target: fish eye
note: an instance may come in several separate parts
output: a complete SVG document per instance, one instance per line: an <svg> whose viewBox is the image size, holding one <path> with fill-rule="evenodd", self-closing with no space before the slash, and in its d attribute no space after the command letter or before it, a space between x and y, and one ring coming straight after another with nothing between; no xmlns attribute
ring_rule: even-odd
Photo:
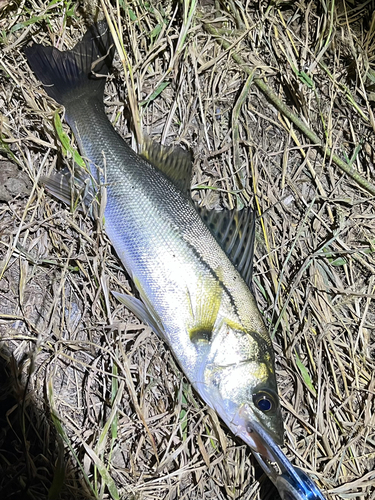
<svg viewBox="0 0 375 500"><path fill-rule="evenodd" d="M275 410L277 405L276 404L275 397L268 392L264 391L260 391L253 395L253 401L255 405L258 409L264 413L269 413Z"/></svg>

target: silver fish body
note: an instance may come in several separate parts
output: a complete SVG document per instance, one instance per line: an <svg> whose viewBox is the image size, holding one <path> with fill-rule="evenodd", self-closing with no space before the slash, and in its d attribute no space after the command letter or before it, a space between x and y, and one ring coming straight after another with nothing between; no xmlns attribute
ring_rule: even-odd
<svg viewBox="0 0 375 500"><path fill-rule="evenodd" d="M76 137L83 157L88 159L92 176L98 191L102 185L106 188L105 230L124 266L132 278L138 290L140 299L116 295L135 313L165 339L189 380L206 403L214 408L231 430L256 450L267 457L267 452L253 434L251 425L255 420L278 445L283 441L283 426L275 376L274 355L269 335L250 289L202 220L190 199L181 187L158 168L133 151L115 131L105 115L103 103L104 82L89 75L92 61L108 52L109 37L105 24L92 28L72 51L60 52L55 49L34 45L25 50L31 67L46 86L46 91L66 108L66 118ZM102 61L101 71L106 73L109 63L107 59L106 67Z"/></svg>

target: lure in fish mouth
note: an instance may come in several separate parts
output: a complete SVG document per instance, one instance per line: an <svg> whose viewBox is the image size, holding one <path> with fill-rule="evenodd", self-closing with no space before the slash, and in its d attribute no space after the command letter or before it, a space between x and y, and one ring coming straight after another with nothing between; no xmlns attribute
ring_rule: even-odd
<svg viewBox="0 0 375 500"><path fill-rule="evenodd" d="M35 44L25 49L29 65L45 86L45 91L65 108L65 118L73 131L83 157L88 159L89 175L77 167L79 175L68 182L62 175L56 174L44 182L50 192L69 204L72 198L72 185L76 186L85 204L94 203L105 185L106 195L104 215L106 233L138 290L138 298L113 292L125 306L153 329L167 343L185 374L205 402L215 410L232 431L263 457L273 459L270 448L283 444L283 424L277 389L272 343L251 290L255 224L252 210L212 212L195 208L189 194L192 165L191 158L180 151L177 155L167 148L146 145L141 154L135 153L113 128L106 116L103 103L105 79L96 76L108 74L113 54L111 37L106 23L101 22L90 28L82 40L70 51L61 52L54 48ZM91 182L91 189L82 191Z"/></svg>

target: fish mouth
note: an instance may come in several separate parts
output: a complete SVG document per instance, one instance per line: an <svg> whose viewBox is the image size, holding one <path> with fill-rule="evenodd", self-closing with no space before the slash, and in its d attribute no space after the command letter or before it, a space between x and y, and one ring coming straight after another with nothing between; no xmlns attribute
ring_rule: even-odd
<svg viewBox="0 0 375 500"><path fill-rule="evenodd" d="M250 448L258 453L264 458L271 461L275 461L274 460L273 456L269 449L264 443L257 432L252 429L248 427L246 430L246 434L241 433L240 436L243 441L250 446Z"/></svg>
<svg viewBox="0 0 375 500"><path fill-rule="evenodd" d="M232 428L235 435L239 437L253 450L258 453L264 458L273 462L277 454L273 453L274 450L283 444L282 438L275 433L268 429L267 430L258 422L248 416L252 414L247 404L240 407L232 421Z"/></svg>

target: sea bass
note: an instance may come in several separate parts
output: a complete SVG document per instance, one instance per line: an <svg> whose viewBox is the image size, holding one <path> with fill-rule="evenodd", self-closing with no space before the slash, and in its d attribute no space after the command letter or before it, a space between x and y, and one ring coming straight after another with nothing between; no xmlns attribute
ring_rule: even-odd
<svg viewBox="0 0 375 500"><path fill-rule="evenodd" d="M179 155L175 161L165 148L159 155L152 147L147 159L133 151L114 129L106 116L103 101L105 77L111 65L113 55L112 40L106 22L101 22L90 28L82 40L71 50L61 52L55 48L35 44L25 49L29 64L49 95L65 107L65 119L72 129L83 157L88 160L91 177L91 189L98 195L105 187L106 201L104 216L105 230L119 257L138 290L139 298L115 294L128 308L165 340L188 379L204 401L214 409L235 435L240 437L256 451L267 458L268 452L258 434L264 433L276 444L283 443L283 424L277 389L272 343L250 288L254 238L254 218L250 209L235 213L229 211L209 213L195 207L189 196L191 165ZM69 200L69 183L60 192L60 197Z"/></svg>

